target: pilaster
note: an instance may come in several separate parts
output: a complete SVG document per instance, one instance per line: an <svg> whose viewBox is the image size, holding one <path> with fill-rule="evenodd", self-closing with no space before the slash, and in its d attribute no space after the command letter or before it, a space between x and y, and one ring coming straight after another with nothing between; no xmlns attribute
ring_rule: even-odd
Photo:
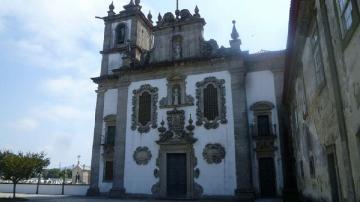
<svg viewBox="0 0 360 202"><path fill-rule="evenodd" d="M128 90L130 82L122 80L124 78L120 78L118 85L118 103L117 107L116 130L114 152L113 186L109 195L113 198L118 198L123 197L125 193L124 180L125 153L126 131L127 116Z"/></svg>
<svg viewBox="0 0 360 202"><path fill-rule="evenodd" d="M99 173L101 145L101 139L103 123L104 100L104 95L106 91L107 90L98 90L97 93L97 99L95 115L95 126L94 131L93 146L92 150L91 171L91 176L90 187L87 191L87 195L90 196L94 196L99 195L99 186L98 188L99 180Z"/></svg>
<svg viewBox="0 0 360 202"><path fill-rule="evenodd" d="M232 96L233 108L234 124L235 146L236 172L236 176L237 188L234 192L239 199L252 201L254 197L254 191L252 181L252 173L251 148L250 139L249 137L248 128L247 107L246 102L245 79L246 71L240 70L231 70L231 82Z"/></svg>

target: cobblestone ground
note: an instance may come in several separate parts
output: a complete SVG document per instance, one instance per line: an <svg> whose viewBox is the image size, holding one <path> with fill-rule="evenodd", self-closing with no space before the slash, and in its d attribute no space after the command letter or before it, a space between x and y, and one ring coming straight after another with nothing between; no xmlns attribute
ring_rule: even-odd
<svg viewBox="0 0 360 202"><path fill-rule="evenodd" d="M110 202L120 202L118 201L125 202L180 202L183 200L171 200L173 201L167 200L134 200L136 199L126 200L113 199L103 198L97 198L66 196L57 196L41 195L19 194L15 195L22 200L7 200L7 198L11 198L13 194L7 193L0 193L0 202L4 201L25 201L24 199L28 199L26 201L30 201L49 202L103 202L101 201ZM256 200L256 202L282 202L282 200L280 199L259 199L261 200ZM226 202L228 201L221 200L213 201L209 200L205 200L202 202Z"/></svg>

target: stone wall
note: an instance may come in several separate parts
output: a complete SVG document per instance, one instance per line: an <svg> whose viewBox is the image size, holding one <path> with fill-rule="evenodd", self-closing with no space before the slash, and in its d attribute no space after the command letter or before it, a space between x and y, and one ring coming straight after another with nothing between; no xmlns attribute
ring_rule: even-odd
<svg viewBox="0 0 360 202"><path fill-rule="evenodd" d="M360 36L359 19L357 14L353 15L353 26L350 37L346 41L340 26L341 19L339 19L336 1L312 0L314 1L298 1L298 20L289 25L297 28L296 34L288 37L294 45L289 50L288 58L287 81L284 86L287 90L284 99L291 117L292 135L294 146L299 190L303 196L314 200L335 201L334 188L329 154L335 154L335 176L338 182L339 199L349 201L360 201L360 157L359 146L360 110L358 105L360 76L359 63L360 46L358 44ZM319 85L316 81L316 74L314 47L312 39L316 25L318 28L321 56L323 64L325 81ZM357 1L351 1L353 5L354 13L360 12Z"/></svg>

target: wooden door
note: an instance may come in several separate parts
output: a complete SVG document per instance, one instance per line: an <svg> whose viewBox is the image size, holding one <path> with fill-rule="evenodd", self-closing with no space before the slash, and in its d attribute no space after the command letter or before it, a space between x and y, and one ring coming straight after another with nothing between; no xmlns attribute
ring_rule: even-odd
<svg viewBox="0 0 360 202"><path fill-rule="evenodd" d="M333 202L338 202L340 201L339 188L338 184L339 185L337 172L336 165L336 161L334 153L329 153L327 154L328 164L328 168L330 183L332 199Z"/></svg>
<svg viewBox="0 0 360 202"><path fill-rule="evenodd" d="M259 162L259 170L260 186L261 196L266 198L275 197L276 195L276 185L275 174L274 159L272 158L260 158L258 162Z"/></svg>
<svg viewBox="0 0 360 202"><path fill-rule="evenodd" d="M167 195L170 197L186 197L187 191L187 174L186 169L187 171L186 160L186 154L167 154Z"/></svg>

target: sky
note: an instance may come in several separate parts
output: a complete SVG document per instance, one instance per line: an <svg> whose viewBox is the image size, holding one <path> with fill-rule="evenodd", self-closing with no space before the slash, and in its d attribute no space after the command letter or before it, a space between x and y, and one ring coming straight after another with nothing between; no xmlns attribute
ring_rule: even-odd
<svg viewBox="0 0 360 202"><path fill-rule="evenodd" d="M112 0L1 0L0 15L0 150L10 150L14 152L45 152L51 161L50 167L60 167L70 166L76 163L78 154L82 164L90 165L91 159L96 97L96 85L89 79L100 75L101 56L98 52L102 49L104 22L94 16L106 16L108 7ZM188 9L193 13L195 6L199 6L201 16L207 21L204 32L205 40L214 39L221 45L228 47L232 28L232 20L236 20L236 25L242 41L241 49L252 53L264 50L280 50L285 49L286 43L290 0L230 0L226 1L204 0L179 0L179 9ZM150 10L155 22L159 12L163 14L170 11L174 12L176 5L176 0L141 0L142 10L146 15ZM117 14L129 0L114 0L115 10Z"/></svg>

